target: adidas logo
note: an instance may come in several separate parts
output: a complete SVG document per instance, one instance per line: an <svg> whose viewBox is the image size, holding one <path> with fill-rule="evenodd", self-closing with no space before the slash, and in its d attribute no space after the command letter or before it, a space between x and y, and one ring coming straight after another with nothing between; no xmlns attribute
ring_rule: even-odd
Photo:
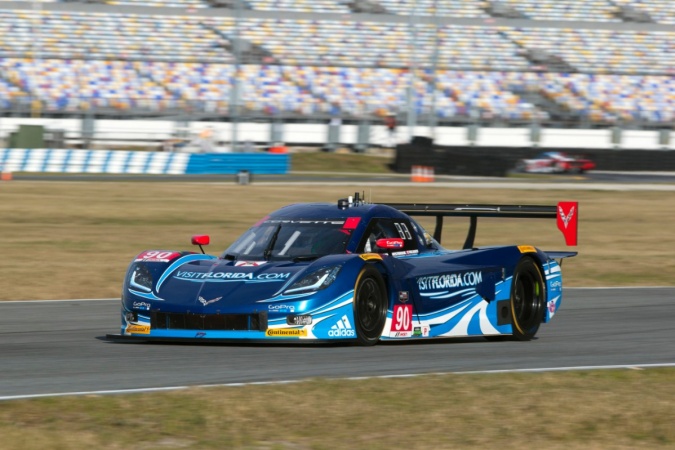
<svg viewBox="0 0 675 450"><path fill-rule="evenodd" d="M328 333L329 337L355 337L356 335L355 331L352 327L347 316L345 314L336 324L332 326Z"/></svg>

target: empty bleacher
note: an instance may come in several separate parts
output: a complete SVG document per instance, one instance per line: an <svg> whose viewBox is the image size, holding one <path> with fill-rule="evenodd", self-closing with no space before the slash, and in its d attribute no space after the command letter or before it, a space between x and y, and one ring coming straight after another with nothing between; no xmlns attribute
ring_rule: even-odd
<svg viewBox="0 0 675 450"><path fill-rule="evenodd" d="M94 111L167 113L185 109L218 116L230 115L234 105L249 114L284 115L300 118L381 116L413 106L418 114L429 114L432 108L440 121L478 118L512 121L551 120L598 122L634 121L641 123L666 123L674 118L675 105L672 55L675 49L675 11L672 1L594 0L586 2L517 0L446 2L430 0L369 0L382 14L364 19L352 13L357 9L352 1L246 0L241 5L249 14L213 7L217 3L194 0L109 0L93 5L69 1L61 8L36 8L0 9L0 107L10 111L14 106L39 103L41 113ZM653 20L654 29L612 25L632 21ZM490 14L498 5L514 14L516 23ZM154 6L159 13L129 13L127 6ZM233 90L236 85L241 96L236 105ZM413 14L421 20L400 20ZM607 24L599 28L588 22Z"/></svg>

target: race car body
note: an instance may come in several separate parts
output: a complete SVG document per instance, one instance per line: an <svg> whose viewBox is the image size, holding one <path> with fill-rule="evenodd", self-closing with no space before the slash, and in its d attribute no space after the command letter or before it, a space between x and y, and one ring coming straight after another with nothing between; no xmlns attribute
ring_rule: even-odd
<svg viewBox="0 0 675 450"><path fill-rule="evenodd" d="M477 217L555 218L569 245L576 245L577 204L570 202L552 206L418 204L373 204L362 201L358 195L332 203L305 203L286 206L260 220L219 256L186 251L152 250L142 252L131 261L122 286L121 333L107 336L116 340L200 340L212 341L315 342L340 341L371 345L379 341L464 336L508 336L527 341L535 335L541 323L550 321L560 306L563 297L560 260L577 252L545 252L530 245L516 245L473 248ZM462 250L448 250L439 244L444 217L461 216L470 218L469 232ZM437 224L433 238L412 216L434 216ZM209 236L194 236L192 242L201 248L209 242Z"/></svg>
<svg viewBox="0 0 675 450"><path fill-rule="evenodd" d="M596 166L594 162L588 159L575 157L561 152L544 152L531 159L524 159L519 161L516 166L516 170L520 172L533 173L583 173L587 171L595 169Z"/></svg>

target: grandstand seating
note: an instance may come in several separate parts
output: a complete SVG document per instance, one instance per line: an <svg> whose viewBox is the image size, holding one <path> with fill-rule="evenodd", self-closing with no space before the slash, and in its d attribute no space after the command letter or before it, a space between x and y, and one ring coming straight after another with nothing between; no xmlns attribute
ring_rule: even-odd
<svg viewBox="0 0 675 450"><path fill-rule="evenodd" d="M630 7L647 14L654 22L664 24L675 25L675 3L671 0L613 0L616 4Z"/></svg>
<svg viewBox="0 0 675 450"><path fill-rule="evenodd" d="M200 0L106 0L105 3L111 5L119 5L142 6L158 7L181 8L188 9L205 8L209 8L211 5L207 2Z"/></svg>
<svg viewBox="0 0 675 450"><path fill-rule="evenodd" d="M231 14L193 15L188 11L210 7L210 3L198 0L106 0L96 11L74 8L67 11L25 9L0 11L0 108L40 100L43 111L117 110L174 111L186 107L212 114L228 114L233 106L231 97L235 79L240 80L241 108L250 113L361 117L366 114L379 116L404 109L410 100L418 114L426 114L434 106L439 119L476 117L523 121L556 117L575 117L593 121L636 121L662 123L675 119L675 68L672 62L675 32L664 29L649 31L620 28L574 27L574 21L621 22L620 6L641 10L659 24L675 23L675 3L668 0L588 0L499 0L534 25L525 27L492 22L488 13L491 2L476 0L457 2L418 0L416 9L412 0L373 0L390 15L391 20L357 20L349 16L353 2L344 0L246 0L247 7L257 10L289 12L273 19L249 14L235 20ZM453 21L421 21L414 25L393 17L410 14L484 20L482 25L457 23ZM171 14L121 14L113 5L140 5L182 9ZM565 28L547 26L543 20L571 23ZM237 41L243 63L236 67ZM294 11L314 14L294 18ZM439 69L435 74L431 69L434 59Z"/></svg>
<svg viewBox="0 0 675 450"><path fill-rule="evenodd" d="M348 0L241 0L244 7L248 9L264 11L348 14L352 12L362 12L357 6L361 3L368 3L376 6L375 11L398 15L435 16L445 18L490 18L490 6L506 7L517 13L517 17L535 20L613 22L621 22L620 7L628 7L645 14L656 23L675 25L675 3L670 0L490 0L464 0L460 1L434 0L369 0L352 1ZM233 7L237 0L83 0L91 3L97 2L113 6L120 5L192 9L200 9L220 6ZM0 0L0 4L7 1L23 1L27 3L42 3L71 2L75 0Z"/></svg>
<svg viewBox="0 0 675 450"><path fill-rule="evenodd" d="M449 18L490 18L488 11L506 7L514 12L516 16L532 20L611 22L622 22L620 7L628 7L645 14L649 19L661 24L675 24L675 3L671 0L508 0L465 0L459 1L437 0L281 0L240 0L244 8L262 11L323 13L347 14L351 12L360 12L359 3L367 3L375 6L372 12L381 12L398 15L415 15L423 17L435 16ZM192 9L200 9L219 6L233 7L237 0L88 0L113 6L124 5ZM24 1L28 3L39 3L70 2L75 0L0 0L0 4L6 1Z"/></svg>
<svg viewBox="0 0 675 450"><path fill-rule="evenodd" d="M259 10L276 11L311 12L318 13L350 13L351 11L347 5L348 1L344 0L247 0L248 5L253 9Z"/></svg>
<svg viewBox="0 0 675 450"><path fill-rule="evenodd" d="M196 17L184 16L153 16L74 12L62 13L58 12L12 11L0 10L0 56L14 56L21 55L50 58L167 60L169 61L198 59L204 62L233 62L232 54L227 50L228 42L206 28L204 23L209 21ZM40 35L39 42L35 38L35 33Z"/></svg>
<svg viewBox="0 0 675 450"><path fill-rule="evenodd" d="M605 30L539 28L523 29L511 28L504 30L504 34L520 45L530 50L540 49L560 57L580 72L589 73L644 73L661 74L666 73L673 68L672 60L667 56L672 50L675 39L675 32L644 32Z"/></svg>
<svg viewBox="0 0 675 450"><path fill-rule="evenodd" d="M610 0L585 0L581 1L577 0L566 1L554 0L500 0L523 14L525 18L535 20L572 21L589 20L603 22L620 22L621 20L615 16L616 8Z"/></svg>
<svg viewBox="0 0 675 450"><path fill-rule="evenodd" d="M466 0L457 2L453 2L440 0L418 0L414 2L406 0L378 0L378 3L384 7L390 13L404 15L435 16L433 15L461 18L486 18L490 16L481 8L485 2L480 0Z"/></svg>

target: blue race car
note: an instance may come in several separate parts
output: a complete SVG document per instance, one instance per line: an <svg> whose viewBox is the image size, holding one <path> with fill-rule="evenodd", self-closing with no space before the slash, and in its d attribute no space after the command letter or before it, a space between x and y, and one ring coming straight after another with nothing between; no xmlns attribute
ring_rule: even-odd
<svg viewBox="0 0 675 450"><path fill-rule="evenodd" d="M570 251L545 252L530 245L516 245L473 248L478 217L555 218L569 245L576 245L578 208L577 202L562 202L555 206L430 204L375 204L364 201L358 193L335 203L302 203L283 207L260 220L219 256L205 255L202 248L209 243L209 235L194 236L192 240L203 252L146 250L133 259L124 278L121 315L121 334L107 335L111 340L160 341L326 342L338 341L372 345L379 341L477 336L509 336L518 340L531 340L543 322L549 322L561 304L563 292L560 259L578 254ZM444 217L469 217L469 230L463 250L447 250L440 243ZM435 216L436 228L432 237L412 216Z"/></svg>

